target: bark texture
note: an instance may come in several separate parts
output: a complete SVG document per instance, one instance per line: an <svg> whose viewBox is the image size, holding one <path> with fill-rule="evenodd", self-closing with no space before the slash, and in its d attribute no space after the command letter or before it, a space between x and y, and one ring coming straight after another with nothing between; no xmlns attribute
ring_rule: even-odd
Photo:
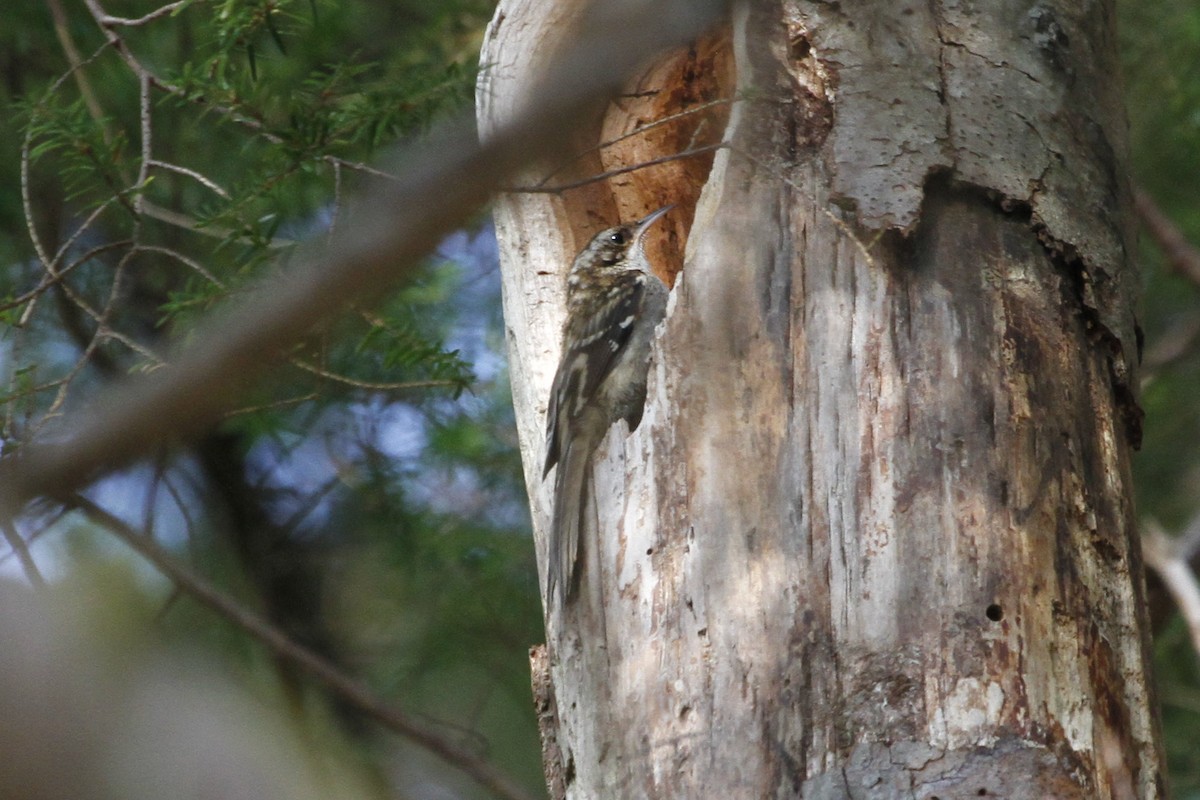
<svg viewBox="0 0 1200 800"><path fill-rule="evenodd" d="M683 264L658 346L645 418L632 436L619 424L597 456L594 525L584 558L581 601L546 624L558 770L567 797L1044 798L1156 798L1164 794L1147 660L1148 638L1128 465L1141 420L1131 389L1136 345L1123 116L1115 70L1112 2L782 2L741 5L727 31L650 66L630 94L664 101L650 112L619 101L581 137L591 143L722 95L739 98L721 124L726 145L704 172L636 173L557 195L513 193L497 203L517 413L538 531L548 518L548 493L538 474L546 396L558 353L562 274L582 237L602 224L672 200L684 207L656 252L668 274ZM497 100L531 78L511 63L534 47L513 18L569 4L502 2L482 59L499 67L481 83L483 129L503 119ZM697 115L686 115L676 137L637 152L644 161L707 135Z"/></svg>

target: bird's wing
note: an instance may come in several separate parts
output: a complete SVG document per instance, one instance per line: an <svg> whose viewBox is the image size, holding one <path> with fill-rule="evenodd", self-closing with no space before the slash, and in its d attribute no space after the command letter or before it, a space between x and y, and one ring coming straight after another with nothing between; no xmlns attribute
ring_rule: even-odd
<svg viewBox="0 0 1200 800"><path fill-rule="evenodd" d="M560 457L560 435L565 425L578 416L609 374L630 337L645 300L647 275L639 272L628 272L617 276L610 286L604 303L592 314L571 315L564 341L571 343L570 349L564 352L555 377L547 420L547 454L543 478Z"/></svg>

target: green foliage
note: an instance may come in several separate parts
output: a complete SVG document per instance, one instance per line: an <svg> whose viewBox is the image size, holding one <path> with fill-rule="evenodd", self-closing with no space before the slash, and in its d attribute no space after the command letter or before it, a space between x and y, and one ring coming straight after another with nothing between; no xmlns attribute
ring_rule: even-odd
<svg viewBox="0 0 1200 800"><path fill-rule="evenodd" d="M0 179L15 189L0 197L0 402L0 438L7 453L57 425L62 413L85 409L99 386L135 371L170 368L170 342L193 338L198 321L251 285L282 279L296 243L319 239L347 221L344 201L373 170L369 165L382 148L425 134L434 119L469 111L480 39L491 0L197 0L141 23L111 26L122 46L114 47L84 4L49 1L10 8L0 29ZM432 259L412 284L316 329L213 435L195 448L128 473L95 492L112 509L140 508L130 516L189 560L190 567L303 642L363 675L390 701L494 741L500 766L540 786L536 736L529 700L526 649L541 637L536 578L504 374L477 377L475 364L455 341L463 324L496 323L487 307L498 299L463 301L465 274L477 266L451 257ZM290 677L263 648L158 580L140 586L142 602L160 607L150 623L166 636L220 653L273 700ZM70 575L97 561L128 558L105 533L76 515L48 513L24 524L41 527L39 559ZM134 21L162 5L154 0L99 0L107 13ZM359 755L388 761L394 740L369 735ZM387 443L406 434L421 444L398 453ZM50 11L60 4L66 19L56 34Z"/></svg>

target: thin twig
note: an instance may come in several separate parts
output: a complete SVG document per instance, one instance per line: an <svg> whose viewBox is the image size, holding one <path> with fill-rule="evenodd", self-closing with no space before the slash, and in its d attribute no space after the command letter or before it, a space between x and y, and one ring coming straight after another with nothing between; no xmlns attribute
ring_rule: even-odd
<svg viewBox="0 0 1200 800"><path fill-rule="evenodd" d="M473 778L481 785L509 800L532 800L532 795L493 765L408 713L385 702L362 682L348 676L327 660L288 636L261 616L244 607L181 564L150 537L144 535L84 496L72 495L66 503L78 509L95 523L107 529L186 593L264 645L276 656L302 669L323 685L334 695L385 727L407 738Z"/></svg>
<svg viewBox="0 0 1200 800"><path fill-rule="evenodd" d="M64 267L53 274L47 273L42 279L37 286L10 301L0 304L0 311L8 310L31 302L39 297L55 285L65 276L82 264L106 252L124 247L133 246L132 240L124 239L105 243L92 248L74 259ZM25 313L17 327L23 327L28 321L26 317L29 312Z"/></svg>
<svg viewBox="0 0 1200 800"><path fill-rule="evenodd" d="M400 382L376 382L364 381L328 371L298 358L292 358L289 363L298 368L323 378L339 383L356 388L374 391L397 391L424 388L448 387L458 385L455 381L443 379Z"/></svg>
<svg viewBox="0 0 1200 800"><path fill-rule="evenodd" d="M316 393L309 393L304 395L263 404L235 408L222 413L220 419L225 420L248 414L285 408L317 400L320 395Z"/></svg>
<svg viewBox="0 0 1200 800"><path fill-rule="evenodd" d="M651 167L699 155L708 154L727 147L727 143L722 142L664 156L597 174L572 182L550 186L540 185L503 187L502 191L513 193L540 194L558 194L609 179L613 177L634 172Z"/></svg>
<svg viewBox="0 0 1200 800"><path fill-rule="evenodd" d="M105 14L100 20L102 25L106 26L138 27L182 9L194 0L178 0L138 18L122 18Z"/></svg>
<svg viewBox="0 0 1200 800"><path fill-rule="evenodd" d="M326 498L329 494L344 483L342 474L335 474L332 478L328 479L323 485L305 495L304 501L280 526L280 531L290 535Z"/></svg>
<svg viewBox="0 0 1200 800"><path fill-rule="evenodd" d="M150 159L150 166L179 174L191 178L221 197L227 200L231 200L231 195L216 182L197 171L177 164Z"/></svg>
<svg viewBox="0 0 1200 800"><path fill-rule="evenodd" d="M657 128L722 105L728 105L738 102L737 98L720 98L656 120L641 126L630 132L575 153L569 158L549 172L534 185L538 187L544 187L549 180L568 166L589 154L614 146L619 143L638 136L643 135Z"/></svg>
<svg viewBox="0 0 1200 800"><path fill-rule="evenodd" d="M178 261L199 274L216 286L222 289L228 289L226 284L198 261L170 248L154 245L139 244L133 249L137 253L152 253L166 256Z"/></svg>
<svg viewBox="0 0 1200 800"><path fill-rule="evenodd" d="M143 212L145 216L206 237L221 239L235 238L242 241L246 238L230 228L214 224L202 224L192 217L176 211L159 206L151 201L145 200L143 206ZM267 248L278 249L295 246L296 242L292 240L276 237L267 243Z"/></svg>
<svg viewBox="0 0 1200 800"><path fill-rule="evenodd" d="M64 382L66 378L60 378L48 382L17 391L14 391L4 394L0 401L7 405L12 403L15 400L34 395L50 390L59 388Z"/></svg>

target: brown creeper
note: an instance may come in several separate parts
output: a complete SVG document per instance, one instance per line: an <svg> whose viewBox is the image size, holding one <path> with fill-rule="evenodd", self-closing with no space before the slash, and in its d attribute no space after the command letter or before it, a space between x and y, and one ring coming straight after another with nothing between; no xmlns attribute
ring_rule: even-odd
<svg viewBox="0 0 1200 800"><path fill-rule="evenodd" d="M543 478L557 464L553 518L547 554L547 599L557 598L560 608L569 600L574 589L591 456L614 422L625 419L631 432L639 426L645 401L650 351L654 330L665 314L668 289L651 271L641 239L649 227L674 206L665 206L633 224L606 229L595 236L574 260L567 278L567 316L564 328L562 354L550 397L547 422L547 450Z"/></svg>

